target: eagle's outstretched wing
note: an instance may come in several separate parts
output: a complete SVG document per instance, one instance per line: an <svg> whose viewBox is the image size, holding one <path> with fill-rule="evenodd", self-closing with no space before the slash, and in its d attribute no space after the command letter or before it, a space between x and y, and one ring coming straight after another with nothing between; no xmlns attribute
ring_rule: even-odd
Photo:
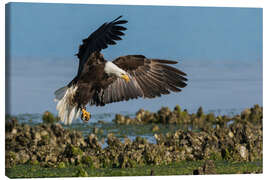
<svg viewBox="0 0 270 180"><path fill-rule="evenodd" d="M142 55L130 55L126 56L123 56L116 59L112 62L122 69L129 73L130 80L128 83L122 79L116 77L113 82L106 88L101 91L97 95L96 99L99 99L97 104L97 101L90 101L90 105L102 105L110 103L115 102L132 99L140 97L149 98L153 98L159 96L163 94L169 94L171 91L176 92L180 92L186 85L187 78L185 73L167 64L175 64L178 62L167 60L153 59L149 59Z"/></svg>
<svg viewBox="0 0 270 180"><path fill-rule="evenodd" d="M124 24L128 22L125 20L118 20L123 16L119 16L119 17L112 21L108 23L105 23L102 25L94 32L87 38L82 40L83 44L82 43L79 47L79 52L76 54L80 61L79 64L78 72L77 76L79 76L82 70L85 63L93 52L100 51L108 47L108 45L113 45L117 43L114 41L121 40L121 36L125 34L121 31L125 31L127 29L120 24Z"/></svg>

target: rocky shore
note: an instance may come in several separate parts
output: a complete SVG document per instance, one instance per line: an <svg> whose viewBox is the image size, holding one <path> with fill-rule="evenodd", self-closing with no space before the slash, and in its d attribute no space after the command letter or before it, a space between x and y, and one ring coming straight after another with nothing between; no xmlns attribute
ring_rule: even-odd
<svg viewBox="0 0 270 180"><path fill-rule="evenodd" d="M137 137L133 141L127 138L122 141L111 133L107 135L106 141L108 146L102 148L97 136L94 131L84 137L80 131L67 129L58 123L45 123L32 126L18 123L15 117L10 117L6 119L6 147L5 151L6 161L6 167L12 167L18 164L38 164L45 167L53 167L64 168L69 165L82 165L91 168L105 168L109 167L120 168L135 167L147 165L156 165L169 164L173 162L187 161L206 160L251 161L262 160L262 107L256 106L245 110L240 114L232 117L222 116L216 116L212 113L208 114L204 114L201 107L195 114L189 114L186 110L182 111L178 105L172 112L167 108L163 108L156 113L151 113L147 111L141 110L137 113L135 118L125 117L121 115L116 115L114 122L118 124L140 124L153 123L158 125L173 124L191 125L201 129L197 131L179 129L174 132L170 132L165 134L159 133L153 134L157 143L150 143L145 138Z"/></svg>
<svg viewBox="0 0 270 180"><path fill-rule="evenodd" d="M262 118L262 108L258 105L254 105L254 107L245 109L241 114L231 117L225 116L227 115L221 116L216 116L212 113L205 114L202 107L199 107L196 113L188 113L187 109L181 110L180 106L177 104L172 112L168 107L161 108L157 113L146 111L148 110L141 109L137 112L135 117L133 118L119 114L116 115L113 121L118 124L146 124L150 123L155 124L172 124L191 125L194 127L207 127L212 128L212 124L216 124L221 126L225 126L228 122L233 121L248 121L257 124L261 124Z"/></svg>

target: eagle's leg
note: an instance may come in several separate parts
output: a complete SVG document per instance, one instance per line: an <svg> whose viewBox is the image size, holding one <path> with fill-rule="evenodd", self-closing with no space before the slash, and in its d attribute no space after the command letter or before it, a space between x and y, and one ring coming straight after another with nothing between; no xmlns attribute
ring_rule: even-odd
<svg viewBox="0 0 270 180"><path fill-rule="evenodd" d="M89 121L91 116L89 112L87 112L85 107L81 109L82 113L81 115L81 119L85 122L88 122Z"/></svg>

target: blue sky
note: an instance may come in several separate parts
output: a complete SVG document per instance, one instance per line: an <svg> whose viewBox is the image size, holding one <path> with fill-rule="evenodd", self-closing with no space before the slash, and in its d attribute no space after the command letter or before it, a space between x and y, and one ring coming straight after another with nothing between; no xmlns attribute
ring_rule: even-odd
<svg viewBox="0 0 270 180"><path fill-rule="evenodd" d="M125 54L146 54L147 56L166 57L175 59L202 60L244 60L252 61L261 59L262 49L262 9L252 8L227 8L183 7L138 6L82 5L68 4L10 3L11 17L11 44L10 48L12 56L37 57L66 57L73 58L82 39L86 37L105 21L109 21L121 15L129 21L127 27L126 36L123 41L119 42L117 46L111 47L104 51L105 55L113 58Z"/></svg>
<svg viewBox="0 0 270 180"><path fill-rule="evenodd" d="M10 44L11 66L10 72L11 88L11 113L41 113L48 109L56 114L53 91L69 82L76 74L78 62L75 56L82 39L86 37L106 21L110 21L121 15L128 21L126 35L116 46L111 46L103 51L105 58L112 60L118 56L130 54L142 54L151 58L178 60L180 62L175 66L188 74L188 86L180 93L175 93L155 99L147 100L136 100L107 105L101 108L91 107L90 112L94 113L127 111L133 112L143 108L155 111L162 106L168 106L172 109L177 103L191 111L201 106L207 109L245 108L257 103L262 105L262 9L256 8L230 8L182 7L95 5L22 3L10 3L8 7L10 24Z"/></svg>

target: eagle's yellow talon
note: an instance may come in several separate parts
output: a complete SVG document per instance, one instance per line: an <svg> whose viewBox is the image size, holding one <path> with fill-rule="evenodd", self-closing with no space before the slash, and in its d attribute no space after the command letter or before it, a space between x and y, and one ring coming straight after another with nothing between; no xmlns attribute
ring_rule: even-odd
<svg viewBox="0 0 270 180"><path fill-rule="evenodd" d="M82 114L81 119L86 122L88 122L89 121L91 116L89 112L88 112L84 109L82 109Z"/></svg>

